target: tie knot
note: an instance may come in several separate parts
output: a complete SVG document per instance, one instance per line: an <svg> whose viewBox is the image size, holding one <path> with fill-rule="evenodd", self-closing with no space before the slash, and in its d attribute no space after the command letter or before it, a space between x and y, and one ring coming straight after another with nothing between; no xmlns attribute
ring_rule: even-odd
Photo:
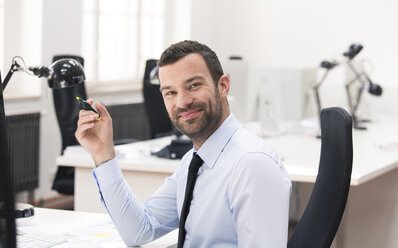
<svg viewBox="0 0 398 248"><path fill-rule="evenodd" d="M191 173L195 173L195 175L198 171L198 170L203 163L203 161L197 153L194 153L194 154L189 167L189 172Z"/></svg>

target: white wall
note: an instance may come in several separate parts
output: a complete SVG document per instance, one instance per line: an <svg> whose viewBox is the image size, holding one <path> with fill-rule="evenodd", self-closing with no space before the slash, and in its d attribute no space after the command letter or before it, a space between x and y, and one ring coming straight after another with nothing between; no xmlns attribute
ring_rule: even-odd
<svg viewBox="0 0 398 248"><path fill-rule="evenodd" d="M348 1L344 0L329 1L321 0L304 0L300 1L288 0L281 1L275 0L192 0L192 38L205 43L215 50L221 60L225 60L231 55L242 55L248 63L261 64L274 68L299 68L318 67L321 61L334 59L343 60L342 53L354 42L358 42L364 45L364 50L354 59L368 59L373 66L369 72L372 79L391 91L380 98L373 97L374 105L388 112L395 110L390 106L398 104L393 94L388 94L398 88L398 73L395 72L396 62L395 58L398 53L398 32L394 32L398 17L395 12L398 8L398 2L392 0L370 1L352 0ZM335 68L320 91L326 105L346 105L343 85L344 81L344 68ZM340 97L338 103L331 94L335 90Z"/></svg>
<svg viewBox="0 0 398 248"><path fill-rule="evenodd" d="M165 8L165 18L166 16L165 25L165 41L164 48L166 48L171 44L175 43L181 40L188 39L190 38L191 20L191 1L187 0L167 0Z"/></svg>

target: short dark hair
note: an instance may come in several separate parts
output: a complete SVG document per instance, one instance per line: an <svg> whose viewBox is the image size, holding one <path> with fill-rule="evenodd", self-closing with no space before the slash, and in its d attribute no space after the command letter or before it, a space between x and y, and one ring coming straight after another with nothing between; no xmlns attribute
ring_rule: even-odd
<svg viewBox="0 0 398 248"><path fill-rule="evenodd" d="M207 46L196 41L189 40L186 40L173 44L164 51L161 56L158 62L158 67L163 67L161 66L172 64L176 62L187 55L193 53L197 53L201 55L205 61L206 64L216 85L217 85L219 78L224 74L219 60L217 56L214 51Z"/></svg>

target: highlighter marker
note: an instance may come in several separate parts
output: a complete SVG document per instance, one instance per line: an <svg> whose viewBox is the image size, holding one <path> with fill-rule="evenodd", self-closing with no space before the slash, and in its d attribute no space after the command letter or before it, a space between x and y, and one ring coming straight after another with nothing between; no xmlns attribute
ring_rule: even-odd
<svg viewBox="0 0 398 248"><path fill-rule="evenodd" d="M101 117L98 112L94 109L84 100L78 97L75 98L79 101L79 104L81 108L81 109L90 110L98 114L99 116L97 120L100 120L101 118Z"/></svg>

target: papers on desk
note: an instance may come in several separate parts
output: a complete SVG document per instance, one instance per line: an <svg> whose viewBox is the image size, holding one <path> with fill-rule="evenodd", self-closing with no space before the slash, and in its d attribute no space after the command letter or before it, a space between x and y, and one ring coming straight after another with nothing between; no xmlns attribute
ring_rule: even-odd
<svg viewBox="0 0 398 248"><path fill-rule="evenodd" d="M88 248L125 248L126 246L111 221L104 221L93 224L76 228L76 227L57 225L51 225L33 226L19 227L18 230L25 233L45 233L59 236L67 239L69 241L55 246L58 248L79 248L83 247ZM168 234L147 244L138 247L147 248L161 248L172 247L171 244L175 244L177 242L178 232L178 228Z"/></svg>
<svg viewBox="0 0 398 248"><path fill-rule="evenodd" d="M90 225L86 226L83 225L77 228L66 225L50 225L32 226L18 227L18 230L25 233L43 233L55 235L65 238L69 241L62 244L56 246L60 248L84 247L88 248L95 247L126 247L125 245L111 221L103 221L95 224Z"/></svg>
<svg viewBox="0 0 398 248"><path fill-rule="evenodd" d="M103 222L91 225L92 226L83 226L83 227L67 231L63 235L69 239L89 242L92 243L101 243L118 242L122 241L122 240L112 222L108 220L107 222Z"/></svg>

